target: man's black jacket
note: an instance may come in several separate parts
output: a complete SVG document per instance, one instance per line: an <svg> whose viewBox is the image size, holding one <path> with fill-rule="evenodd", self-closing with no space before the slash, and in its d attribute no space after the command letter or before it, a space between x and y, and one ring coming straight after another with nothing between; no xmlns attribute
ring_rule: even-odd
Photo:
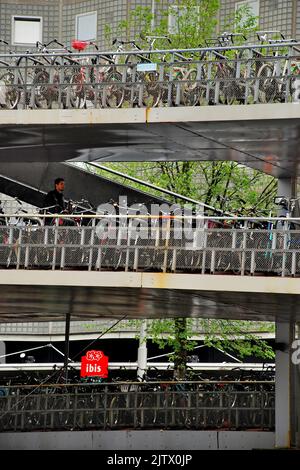
<svg viewBox="0 0 300 470"><path fill-rule="evenodd" d="M50 207L47 211L47 212L54 213L60 213L64 210L66 205L64 199L63 193L61 193L54 189L54 190L50 191L45 197L43 206L46 207L44 208Z"/></svg>

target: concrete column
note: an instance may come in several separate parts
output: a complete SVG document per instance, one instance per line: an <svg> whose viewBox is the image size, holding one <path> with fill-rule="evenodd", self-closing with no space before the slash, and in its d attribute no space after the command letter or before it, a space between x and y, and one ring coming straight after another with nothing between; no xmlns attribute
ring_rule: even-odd
<svg viewBox="0 0 300 470"><path fill-rule="evenodd" d="M293 447L300 449L300 323L298 323L296 327L296 332L295 339L292 344L292 350L291 363L292 373L291 377L292 381L292 394L291 399L292 403L291 426L292 430L291 437L291 442Z"/></svg>
<svg viewBox="0 0 300 470"><path fill-rule="evenodd" d="M152 0L151 5L151 11L153 18L152 16L151 25L151 31L153 35L153 31L155 26L155 0Z"/></svg>
<svg viewBox="0 0 300 470"><path fill-rule="evenodd" d="M295 187L294 189L295 183L293 178L279 178L278 181L278 190L277 192L278 196L284 196L290 198L295 196Z"/></svg>
<svg viewBox="0 0 300 470"><path fill-rule="evenodd" d="M146 341L147 337L147 320L142 320L140 331L139 345L138 352L138 359L137 378L139 381L143 380L145 372L146 372L147 368L147 345Z"/></svg>
<svg viewBox="0 0 300 470"><path fill-rule="evenodd" d="M58 34L58 40L61 42L63 42L63 36L62 38L63 32L62 34L63 20L63 0L59 0L59 17Z"/></svg>
<svg viewBox="0 0 300 470"><path fill-rule="evenodd" d="M292 7L292 16L291 33L291 37L294 38L296 37L297 33L297 1L299 0L293 0Z"/></svg>
<svg viewBox="0 0 300 470"><path fill-rule="evenodd" d="M276 346L276 364L275 387L275 446L281 448L289 448L291 440L291 346L293 339L293 329L290 322L280 322L276 321L276 334L275 338Z"/></svg>
<svg viewBox="0 0 300 470"><path fill-rule="evenodd" d="M279 196L283 196L289 200L291 198L295 197L296 187L296 180L293 178L279 178L278 181L278 186L277 195ZM278 206L278 216L286 216L288 211L288 208L284 208L283 206ZM290 216L293 214L289 214Z"/></svg>
<svg viewBox="0 0 300 470"><path fill-rule="evenodd" d="M1 341L0 341L0 363L6 363L6 358L1 356L4 356L6 353L6 347L5 342Z"/></svg>

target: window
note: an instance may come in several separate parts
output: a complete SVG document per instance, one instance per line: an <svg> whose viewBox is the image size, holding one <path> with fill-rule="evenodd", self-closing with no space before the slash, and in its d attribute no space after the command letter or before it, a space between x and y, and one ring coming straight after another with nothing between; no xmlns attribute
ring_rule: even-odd
<svg viewBox="0 0 300 470"><path fill-rule="evenodd" d="M257 17L259 16L259 0L247 0L245 1L240 1L235 4L235 11L237 11L237 10L245 5L248 5L250 8L250 14Z"/></svg>
<svg viewBox="0 0 300 470"><path fill-rule="evenodd" d="M192 18L196 15L198 16L200 10L198 6L191 7L188 11L186 6L185 8L184 6L180 7L177 5L173 5L169 7L168 22L168 30L169 34L178 34L178 21L180 17L185 17L185 19L187 19L187 15L189 15L189 21L191 21L191 16Z"/></svg>
<svg viewBox="0 0 300 470"><path fill-rule="evenodd" d="M19 44L30 45L34 44L38 41L42 41L42 17L14 16L12 18L12 44L16 45Z"/></svg>
<svg viewBox="0 0 300 470"><path fill-rule="evenodd" d="M96 11L87 13L84 14L76 15L76 22L75 29L76 39L86 41L91 40L95 40L97 37L97 12Z"/></svg>

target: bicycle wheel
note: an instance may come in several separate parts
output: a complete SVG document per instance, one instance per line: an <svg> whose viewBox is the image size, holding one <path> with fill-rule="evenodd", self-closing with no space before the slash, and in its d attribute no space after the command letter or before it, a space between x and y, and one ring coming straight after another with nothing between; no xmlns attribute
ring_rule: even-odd
<svg viewBox="0 0 300 470"><path fill-rule="evenodd" d="M85 107L86 103L86 94L84 84L84 77L82 73L80 72L76 72L71 76L70 81L70 100L71 106L77 109L81 109Z"/></svg>
<svg viewBox="0 0 300 470"><path fill-rule="evenodd" d="M117 426L120 420L120 406L119 401L120 397L114 396L116 397L113 397L109 407L109 423L110 427L112 427Z"/></svg>
<svg viewBox="0 0 300 470"><path fill-rule="evenodd" d="M218 70L216 77L220 79L219 92L219 102L222 104L232 105L237 101L237 97L239 94L238 87L235 82L232 73L232 69L225 66Z"/></svg>
<svg viewBox="0 0 300 470"><path fill-rule="evenodd" d="M187 81L184 85L183 90L183 98L182 98L184 106L195 106L199 104L200 94L200 89L198 84L196 81L198 73L197 69L190 69L183 79Z"/></svg>
<svg viewBox="0 0 300 470"><path fill-rule="evenodd" d="M8 109L16 109L18 104L20 100L20 91L16 85L14 84L15 80L14 74L10 71L6 71L0 78L0 105Z"/></svg>
<svg viewBox="0 0 300 470"><path fill-rule="evenodd" d="M273 102L279 94L278 85L275 77L274 76L274 70L272 65L268 64L264 64L259 70L257 74L257 78L259 81L259 101L266 103Z"/></svg>
<svg viewBox="0 0 300 470"><path fill-rule="evenodd" d="M156 72L148 72L139 74L138 78L143 84L143 104L147 107L156 107L161 99L161 88L159 82L158 83L159 78L159 74Z"/></svg>
<svg viewBox="0 0 300 470"><path fill-rule="evenodd" d="M35 76L33 80L34 96L34 100L36 107L42 109L46 109L50 107L49 104L50 99L49 92L49 75L47 71L39 71Z"/></svg>
<svg viewBox="0 0 300 470"><path fill-rule="evenodd" d="M124 101L125 90L124 89L124 85L122 82L122 75L118 72L110 72L106 78L107 85L106 86L106 103L108 107L113 108L120 108Z"/></svg>

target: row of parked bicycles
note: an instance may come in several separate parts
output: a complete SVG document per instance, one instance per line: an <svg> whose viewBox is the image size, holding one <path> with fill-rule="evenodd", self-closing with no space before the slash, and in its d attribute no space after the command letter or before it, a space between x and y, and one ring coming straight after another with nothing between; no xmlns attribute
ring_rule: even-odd
<svg viewBox="0 0 300 470"><path fill-rule="evenodd" d="M104 383L68 384L46 384L44 380L40 385L4 386L0 388L4 393L0 394L0 431L23 431L49 429L99 429L131 428L135 429L146 428L177 429L274 429L274 381L229 380L224 379L192 381L186 382L163 381L141 382L119 381Z"/></svg>
<svg viewBox="0 0 300 470"><path fill-rule="evenodd" d="M191 209L188 216L184 208L173 206L172 212L164 212L162 206L154 213L149 213L147 207L142 204L136 204L131 207L124 207L113 201L95 208L87 200L69 204L69 212L55 216L42 209L36 215L25 213L21 205L19 210L12 215L0 214L0 264L15 268L57 268L74 267L79 269L112 270L120 269L131 270L171 271L222 272L243 274L260 272L297 275L300 268L300 246L299 223L288 218L256 217L238 217L231 214L220 216L213 215L199 218ZM284 198L280 198L284 204L289 203Z"/></svg>
<svg viewBox="0 0 300 470"><path fill-rule="evenodd" d="M277 31L259 31L257 35L257 44L249 45L245 36L239 33L226 32L215 38L209 39L197 49L187 50L173 50L170 38L166 36L142 36L142 46L133 40L129 41L114 39L113 44L115 51L110 52L100 51L97 43L73 40L71 48L54 39L46 44L37 42L35 50L19 53L12 51L7 41L0 38L0 44L5 45L10 53L0 56L0 106L5 109L30 108L47 109L55 107L66 108L83 108L87 107L102 108L176 106L191 106L215 104L237 104L279 102L287 102L297 99L300 64L300 51L296 40L290 38L286 39L283 34ZM155 48L158 43L161 49Z"/></svg>

